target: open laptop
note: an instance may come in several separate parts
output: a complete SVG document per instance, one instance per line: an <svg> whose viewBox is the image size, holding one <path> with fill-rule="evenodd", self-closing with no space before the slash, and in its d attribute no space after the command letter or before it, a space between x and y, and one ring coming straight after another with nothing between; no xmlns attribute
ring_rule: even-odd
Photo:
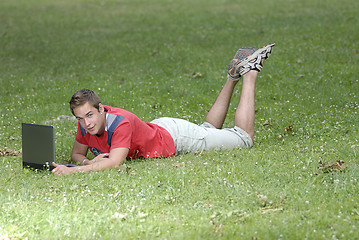
<svg viewBox="0 0 359 240"><path fill-rule="evenodd" d="M50 170L54 169L52 162L55 162L55 130L53 126L38 125L34 124L22 123L22 153L23 167L26 168L26 167L34 169L45 170ZM79 166L74 164L73 164L59 163L70 167Z"/></svg>

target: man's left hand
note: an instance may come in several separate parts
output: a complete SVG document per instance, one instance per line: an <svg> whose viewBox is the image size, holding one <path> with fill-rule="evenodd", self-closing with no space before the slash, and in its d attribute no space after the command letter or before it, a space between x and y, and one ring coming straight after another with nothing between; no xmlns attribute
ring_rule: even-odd
<svg viewBox="0 0 359 240"><path fill-rule="evenodd" d="M66 175L74 173L74 169L70 167L64 166L66 165L61 165L54 162L52 162L52 165L55 167L52 171L53 174L57 175L61 175L66 174Z"/></svg>

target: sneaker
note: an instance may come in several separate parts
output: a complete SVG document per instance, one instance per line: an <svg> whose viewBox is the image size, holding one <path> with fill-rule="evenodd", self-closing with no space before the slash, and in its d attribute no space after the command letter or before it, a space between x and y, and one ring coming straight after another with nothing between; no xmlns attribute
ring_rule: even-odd
<svg viewBox="0 0 359 240"><path fill-rule="evenodd" d="M241 67L242 67L241 63L255 52L256 52L257 48L253 47L245 47L238 49L234 57L231 61L228 66L228 77L234 81L238 81L241 77L244 74L240 74Z"/></svg>
<svg viewBox="0 0 359 240"><path fill-rule="evenodd" d="M276 44L275 43L271 43L259 49L252 47L245 47L238 50L234 58L230 63L228 67L228 77L234 81L238 81L240 78L242 76L251 70L255 70L259 72L263 69L263 61L267 59L270 56L272 47Z"/></svg>

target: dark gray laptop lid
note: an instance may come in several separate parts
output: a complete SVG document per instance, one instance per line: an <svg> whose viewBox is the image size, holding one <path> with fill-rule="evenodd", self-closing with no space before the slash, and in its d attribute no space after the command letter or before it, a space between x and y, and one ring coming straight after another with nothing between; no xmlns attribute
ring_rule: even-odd
<svg viewBox="0 0 359 240"><path fill-rule="evenodd" d="M54 169L52 162L55 162L55 130L53 126L39 125L34 124L22 123L22 149L23 167L28 167L33 169L48 170ZM69 167L74 167L79 165L74 164L64 163L58 163Z"/></svg>
<svg viewBox="0 0 359 240"><path fill-rule="evenodd" d="M33 168L39 169L43 169L50 165L50 169L52 165L51 163L55 161L55 131L53 126L38 125L34 124L22 123L22 146L23 166L25 167L27 166Z"/></svg>

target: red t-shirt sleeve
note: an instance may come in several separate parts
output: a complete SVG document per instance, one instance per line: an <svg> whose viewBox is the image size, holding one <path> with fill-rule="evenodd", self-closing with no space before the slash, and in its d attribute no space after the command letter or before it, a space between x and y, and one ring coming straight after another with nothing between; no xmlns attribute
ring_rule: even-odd
<svg viewBox="0 0 359 240"><path fill-rule="evenodd" d="M131 146L132 132L131 126L129 122L127 121L123 121L115 130L112 137L111 142L111 148L109 149L120 148L129 148L129 150Z"/></svg>
<svg viewBox="0 0 359 240"><path fill-rule="evenodd" d="M78 125L76 136L76 138L75 138L77 142L82 143L80 144L88 145L88 143L85 138L82 134L79 123Z"/></svg>

